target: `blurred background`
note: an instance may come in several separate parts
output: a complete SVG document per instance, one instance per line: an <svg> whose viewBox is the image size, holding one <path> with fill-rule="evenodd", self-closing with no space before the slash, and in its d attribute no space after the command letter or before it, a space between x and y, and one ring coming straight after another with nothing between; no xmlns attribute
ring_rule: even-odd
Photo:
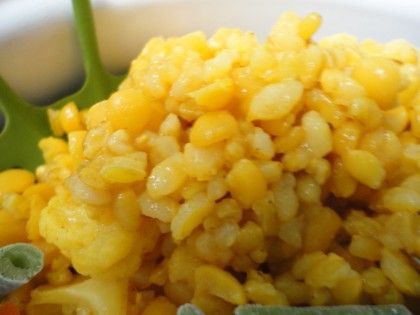
<svg viewBox="0 0 420 315"><path fill-rule="evenodd" d="M324 18L324 23L316 37L343 32L353 34L362 39L371 38L381 41L404 38L420 47L420 1L414 0L170 0L93 0L95 11L95 19L101 54L106 66L113 72L120 73L126 70L130 62L140 51L147 40L154 36L167 36L178 35L197 30L203 30L209 35L219 27L238 27L256 32L260 39L264 39L271 26L283 11L290 10L303 14L313 11L319 12ZM38 103L49 103L60 95L77 89L83 81L83 70L71 18L71 0L0 0L0 73L18 93L28 100Z"/></svg>

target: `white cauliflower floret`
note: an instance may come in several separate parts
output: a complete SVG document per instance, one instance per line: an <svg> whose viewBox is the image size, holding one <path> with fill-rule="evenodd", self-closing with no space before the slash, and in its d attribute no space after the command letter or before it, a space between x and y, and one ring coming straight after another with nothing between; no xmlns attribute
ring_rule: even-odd
<svg viewBox="0 0 420 315"><path fill-rule="evenodd" d="M44 314L36 311L36 306L50 305L82 307L86 307L93 315L122 315L126 314L127 302L127 290L128 284L126 280L120 280L108 281L96 279L89 279L81 282L59 287L39 287L32 292L32 297L29 305L30 309L34 309L33 314Z"/></svg>
<svg viewBox="0 0 420 315"><path fill-rule="evenodd" d="M57 196L51 199L47 207L42 210L40 221L40 233L46 240L59 248L62 253L70 259L74 267L80 274L93 276L102 274L111 269L115 265L121 265L122 261L127 257L138 251L133 249L134 244L136 248L140 245L136 242L136 232L125 230L115 219L91 218L89 214L92 210L90 206L85 204L77 204L70 198L62 196Z"/></svg>

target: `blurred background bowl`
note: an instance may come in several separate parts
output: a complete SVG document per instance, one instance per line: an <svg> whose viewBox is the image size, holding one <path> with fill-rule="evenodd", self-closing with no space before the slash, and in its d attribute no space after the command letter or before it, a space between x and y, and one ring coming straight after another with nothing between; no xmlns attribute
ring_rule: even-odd
<svg viewBox="0 0 420 315"><path fill-rule="evenodd" d="M324 18L324 22L316 37L343 32L353 34L362 39L372 38L381 42L403 37L420 48L420 1L415 0L171 0L94 0L96 26L102 58L108 68L114 72L124 72L128 67L130 62L140 51L147 40L154 36L167 36L178 35L197 30L202 30L209 35L220 27L237 27L255 32L262 40L268 33L270 28L282 12L290 9L304 15L312 11L319 12ZM71 0L0 0L0 73L21 96L36 103L47 103L64 94L74 90L81 85L83 74L82 64L72 24Z"/></svg>

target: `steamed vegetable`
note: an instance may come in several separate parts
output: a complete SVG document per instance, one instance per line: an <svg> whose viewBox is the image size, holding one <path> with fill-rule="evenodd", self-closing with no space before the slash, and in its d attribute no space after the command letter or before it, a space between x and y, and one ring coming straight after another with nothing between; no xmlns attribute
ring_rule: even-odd
<svg viewBox="0 0 420 315"><path fill-rule="evenodd" d="M22 243L16 243L0 248L0 298L3 297L26 283L41 271L43 267L43 253L33 245Z"/></svg>
<svg viewBox="0 0 420 315"><path fill-rule="evenodd" d="M33 291L30 306L36 310L36 306L50 304L62 306L76 306L87 307L95 315L126 315L127 295L127 290L128 286L126 280L118 280L110 281L95 279L91 279L73 284L56 288L39 288Z"/></svg>
<svg viewBox="0 0 420 315"><path fill-rule="evenodd" d="M272 306L250 305L244 305L237 308L234 313L236 315L360 315L407 315L411 314L406 307L401 305L371 306L362 306L358 305L342 306L318 307L286 307ZM185 304L178 309L177 315L203 315L203 312L195 306L191 304Z"/></svg>

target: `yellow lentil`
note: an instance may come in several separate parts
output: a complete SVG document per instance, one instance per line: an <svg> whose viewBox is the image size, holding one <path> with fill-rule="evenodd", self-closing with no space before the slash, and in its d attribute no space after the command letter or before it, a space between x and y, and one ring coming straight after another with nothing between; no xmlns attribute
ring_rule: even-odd
<svg viewBox="0 0 420 315"><path fill-rule="evenodd" d="M225 111L221 111L217 112L213 112L205 114L199 117L194 124L191 130L190 135L190 140L193 145L200 146L207 146L229 138L233 136L237 131L237 123L235 119L232 115Z"/></svg>
<svg viewBox="0 0 420 315"><path fill-rule="evenodd" d="M35 179L33 174L29 171L18 169L12 169L0 172L0 193L10 193L8 192L20 193L22 192L33 184Z"/></svg>

